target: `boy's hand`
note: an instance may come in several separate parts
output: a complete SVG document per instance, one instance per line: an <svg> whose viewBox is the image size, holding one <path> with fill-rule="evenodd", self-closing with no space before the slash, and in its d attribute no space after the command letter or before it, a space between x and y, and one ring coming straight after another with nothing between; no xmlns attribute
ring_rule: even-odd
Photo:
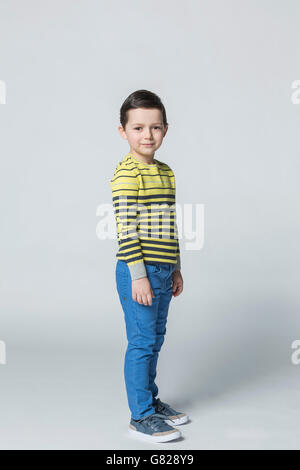
<svg viewBox="0 0 300 470"><path fill-rule="evenodd" d="M134 301L136 301L141 304L147 306L147 305L152 306L152 297L155 297L150 283L148 277L142 277L144 278L137 279L132 281L132 297Z"/></svg>
<svg viewBox="0 0 300 470"><path fill-rule="evenodd" d="M172 295L175 297L179 295L180 295L183 290L183 281L182 276L180 270L175 270L172 275L173 286L172 289Z"/></svg>

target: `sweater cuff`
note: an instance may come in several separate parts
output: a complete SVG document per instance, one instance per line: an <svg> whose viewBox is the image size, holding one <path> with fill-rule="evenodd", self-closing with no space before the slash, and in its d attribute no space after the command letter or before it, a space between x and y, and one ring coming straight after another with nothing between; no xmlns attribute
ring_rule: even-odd
<svg viewBox="0 0 300 470"><path fill-rule="evenodd" d="M144 261L142 261L140 262L135 264L129 265L128 266L130 272L131 278L132 281L140 278L147 277L147 272L145 266Z"/></svg>
<svg viewBox="0 0 300 470"><path fill-rule="evenodd" d="M180 254L177 258L177 261L174 268L174 272L176 270L180 270L181 268L181 263Z"/></svg>

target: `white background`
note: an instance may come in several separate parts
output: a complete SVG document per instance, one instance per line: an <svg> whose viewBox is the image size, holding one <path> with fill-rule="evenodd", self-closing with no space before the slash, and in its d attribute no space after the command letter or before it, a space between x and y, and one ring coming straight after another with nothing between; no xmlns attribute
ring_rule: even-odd
<svg viewBox="0 0 300 470"><path fill-rule="evenodd" d="M177 204L192 203L205 204L204 243L202 251L186 250L184 235L180 240L184 292L171 302L165 342L160 353L157 381L160 398L190 415L190 422L180 427L183 439L164 444L164 449L299 448L300 415L299 408L300 365L292 364L292 341L300 338L299 249L299 136L300 106L291 102L293 80L299 80L300 5L297 0L128 1L0 0L0 79L6 83L6 104L0 105L0 229L0 339L6 342L6 365L0 365L1 400L0 447L4 449L115 449L160 448L129 439L127 432L130 417L123 376L124 354L127 346L124 319L115 284L117 239L99 240L96 234L98 205L111 203L109 179L129 148L117 132L121 104L132 91L145 88L159 94L166 108L169 130L155 157L169 164L176 174Z"/></svg>

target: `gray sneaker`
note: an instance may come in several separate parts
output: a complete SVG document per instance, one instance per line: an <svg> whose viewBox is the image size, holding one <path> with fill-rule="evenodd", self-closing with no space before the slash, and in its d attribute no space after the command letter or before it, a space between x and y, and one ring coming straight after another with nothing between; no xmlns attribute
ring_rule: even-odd
<svg viewBox="0 0 300 470"><path fill-rule="evenodd" d="M158 413L154 413L138 420L131 419L129 427L129 433L133 435L142 439L154 442L164 442L172 440L181 437L181 432L175 428L171 426L165 422L166 418L163 414Z"/></svg>
<svg viewBox="0 0 300 470"><path fill-rule="evenodd" d="M167 403L163 402L162 402L158 397L154 406L156 412L161 414L165 416L166 423L169 424L179 425L187 422L189 418L185 413L177 411L169 405Z"/></svg>

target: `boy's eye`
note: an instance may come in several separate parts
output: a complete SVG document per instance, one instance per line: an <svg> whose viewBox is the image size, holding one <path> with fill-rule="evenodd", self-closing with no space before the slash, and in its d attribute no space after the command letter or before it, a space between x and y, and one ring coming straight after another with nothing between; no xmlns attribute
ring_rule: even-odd
<svg viewBox="0 0 300 470"><path fill-rule="evenodd" d="M160 126L156 126L153 128L157 129L160 129ZM141 127L135 127L137 128L133 128L136 130L141 129Z"/></svg>

